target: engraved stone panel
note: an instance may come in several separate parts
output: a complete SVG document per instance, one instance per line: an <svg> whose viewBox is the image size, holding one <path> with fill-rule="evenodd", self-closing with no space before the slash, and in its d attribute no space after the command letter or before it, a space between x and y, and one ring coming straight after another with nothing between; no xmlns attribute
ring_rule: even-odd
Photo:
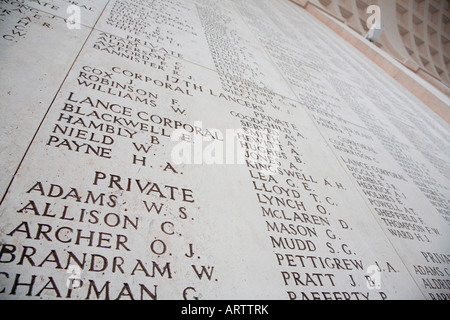
<svg viewBox="0 0 450 320"><path fill-rule="evenodd" d="M127 299L142 300L191 299L317 300L450 299L450 131L448 125L366 58L298 6L286 0L164 0L56 1L0 1L3 11L0 61L5 71L0 77L2 91L1 156L2 168L0 218L0 299ZM81 29L71 29L66 9L72 4L81 8ZM17 30L22 13L31 19Z"/></svg>
<svg viewBox="0 0 450 320"><path fill-rule="evenodd" d="M35 2L21 1L0 1L1 14L0 27L2 32L0 58L2 69L0 76L1 89L0 96L0 105L2 110L0 140L1 174L0 181L0 190L2 197L10 181L57 91L71 67L89 34L90 30L82 26L77 30L72 31L66 28L66 24L60 17L45 13Z"/></svg>

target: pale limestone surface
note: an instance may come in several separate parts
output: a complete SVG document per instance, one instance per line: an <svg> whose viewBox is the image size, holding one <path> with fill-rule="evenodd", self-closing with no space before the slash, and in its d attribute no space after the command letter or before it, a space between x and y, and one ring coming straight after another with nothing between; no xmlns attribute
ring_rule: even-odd
<svg viewBox="0 0 450 320"><path fill-rule="evenodd" d="M7 192L0 205L1 299L316 299L436 299L450 296L449 127L403 88L304 11L287 1L252 1L176 0L151 2L115 0L104 6L94 1L85 1L81 30L68 30L63 22L66 1L53 1L59 26L42 33L30 34L16 44L2 40L2 68L9 68L11 76L1 78L4 117L2 121L2 166L2 190ZM184 146L193 152L192 162L180 164L173 153ZM29 2L47 20L50 7ZM170 136L184 128L185 145ZM236 161L237 146L243 146L246 158ZM31 59L37 59L30 68L18 68ZM48 52L43 60L31 53ZM375 288L367 278L377 275ZM236 140L226 132L237 132ZM16 283L33 283L23 287Z"/></svg>

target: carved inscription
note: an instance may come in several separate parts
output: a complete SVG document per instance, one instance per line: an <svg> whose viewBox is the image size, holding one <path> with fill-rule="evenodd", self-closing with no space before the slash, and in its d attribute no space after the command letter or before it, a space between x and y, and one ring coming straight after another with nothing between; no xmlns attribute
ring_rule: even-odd
<svg viewBox="0 0 450 320"><path fill-rule="evenodd" d="M65 27L67 5L78 5L86 19L82 26L91 32L84 37L59 88L47 88L54 97L23 155L12 178L4 187L0 209L0 298L111 300L204 299L376 300L395 299L450 299L449 199L448 126L428 115L414 98L301 8L286 0L203 0L27 1L0 1L1 42L15 47L29 41L31 26L54 30Z"/></svg>

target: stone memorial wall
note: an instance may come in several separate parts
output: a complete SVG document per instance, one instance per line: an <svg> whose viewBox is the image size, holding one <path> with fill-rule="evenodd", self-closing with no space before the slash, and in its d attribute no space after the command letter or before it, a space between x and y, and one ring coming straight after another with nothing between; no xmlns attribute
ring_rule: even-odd
<svg viewBox="0 0 450 320"><path fill-rule="evenodd" d="M450 299L450 126L364 56L298 6L286 0L0 0L0 82L1 86L0 177L0 299L226 299L297 300Z"/></svg>

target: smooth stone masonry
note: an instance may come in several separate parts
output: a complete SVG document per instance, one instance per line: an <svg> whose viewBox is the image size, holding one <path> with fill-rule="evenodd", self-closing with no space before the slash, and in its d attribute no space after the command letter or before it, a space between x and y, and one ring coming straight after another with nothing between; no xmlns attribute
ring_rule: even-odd
<svg viewBox="0 0 450 320"><path fill-rule="evenodd" d="M1 145L0 264L0 299L222 299L313 300L450 299L450 127L380 69L302 9L286 0L152 0L78 1L81 21L79 30L68 22L70 1L7 1L0 2L3 11L0 59L4 71L0 77L2 101Z"/></svg>
<svg viewBox="0 0 450 320"><path fill-rule="evenodd" d="M0 24L2 32L0 60L2 71L0 75L1 90L0 94L2 110L0 140L1 174L0 181L0 191L3 196L27 148L57 92L89 34L90 30L84 27L74 32L68 29L65 22L57 16L48 14L33 7L34 2L2 1L0 6L2 14Z"/></svg>

